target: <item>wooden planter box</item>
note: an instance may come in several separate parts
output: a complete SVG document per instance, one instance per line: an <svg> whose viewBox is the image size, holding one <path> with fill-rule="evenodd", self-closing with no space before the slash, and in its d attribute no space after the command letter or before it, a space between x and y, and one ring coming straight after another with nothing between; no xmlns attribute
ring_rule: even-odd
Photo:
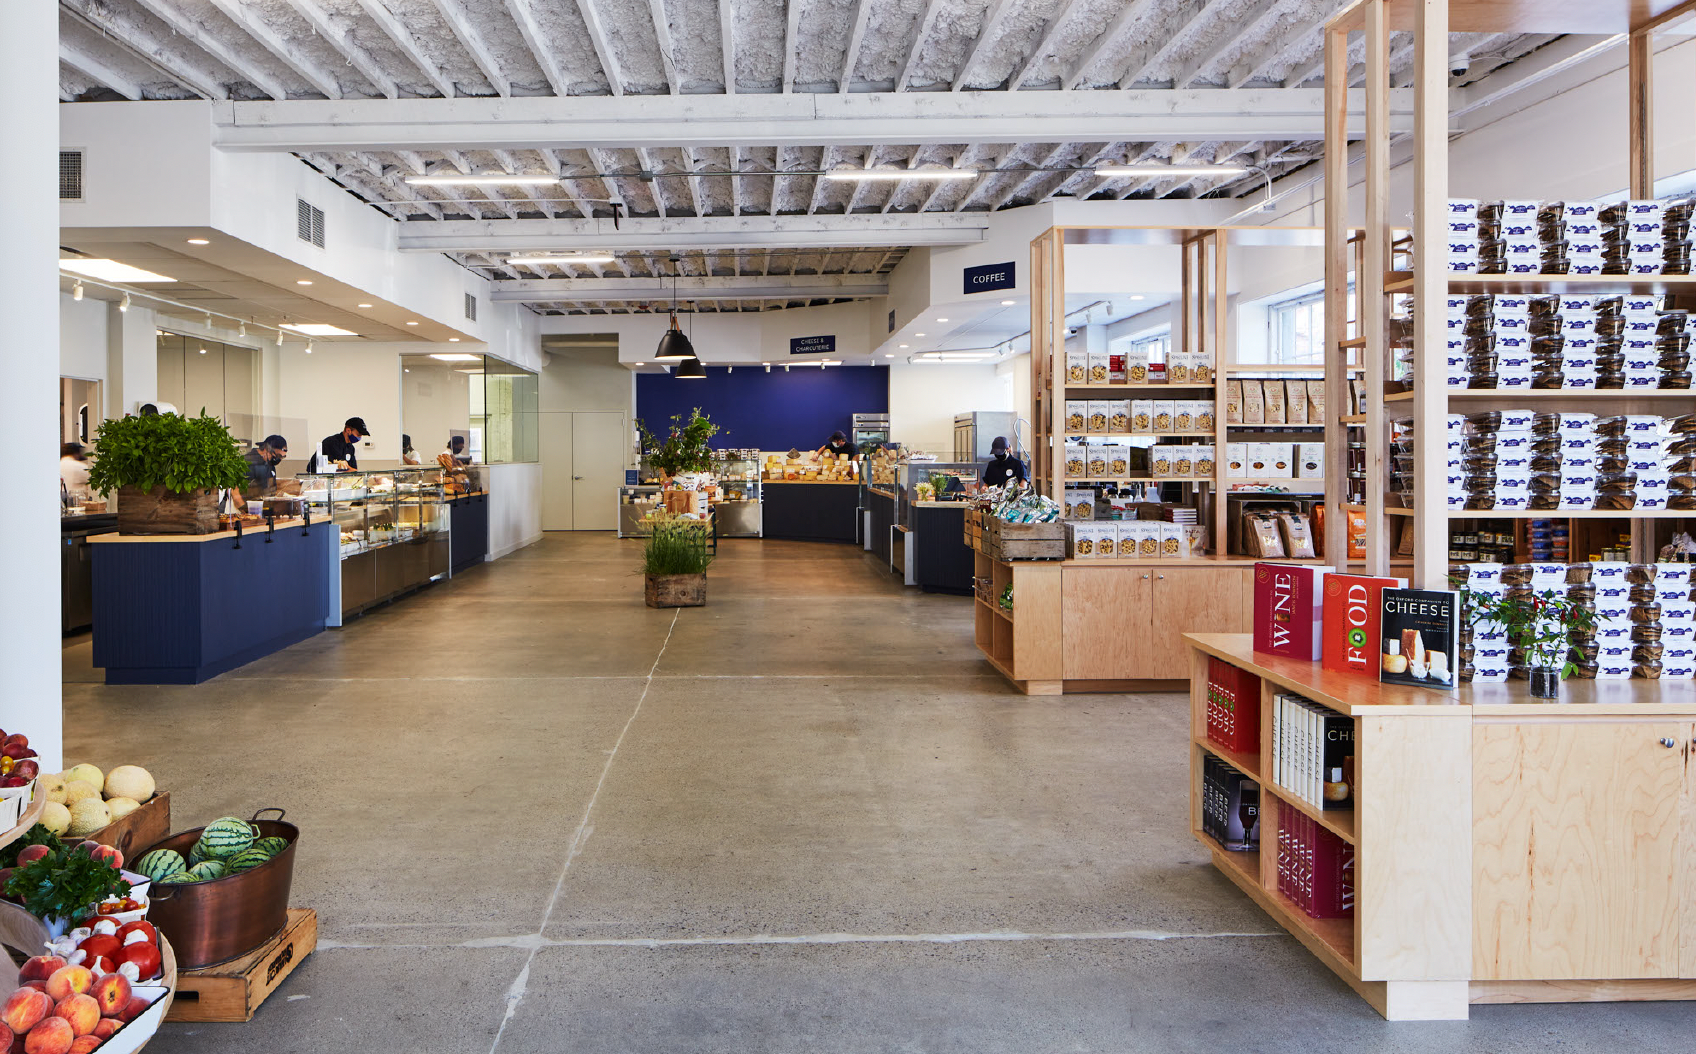
<svg viewBox="0 0 1696 1054"><path fill-rule="evenodd" d="M983 552L995 560L1064 559L1066 555L1066 537L1065 524L1060 522L1023 524L1006 522L992 515L985 515L983 530Z"/></svg>
<svg viewBox="0 0 1696 1054"><path fill-rule="evenodd" d="M657 575L645 576L645 602L647 606L657 608L668 608L704 606L707 574Z"/></svg>
<svg viewBox="0 0 1696 1054"><path fill-rule="evenodd" d="M213 534L219 529L217 489L205 488L185 493L174 493L161 486L147 491L125 486L118 490L117 526L120 534Z"/></svg>

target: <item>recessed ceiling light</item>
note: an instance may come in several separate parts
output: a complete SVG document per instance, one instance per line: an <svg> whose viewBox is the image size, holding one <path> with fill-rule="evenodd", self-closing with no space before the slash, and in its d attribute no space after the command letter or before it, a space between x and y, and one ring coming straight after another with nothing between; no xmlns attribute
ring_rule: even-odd
<svg viewBox="0 0 1696 1054"><path fill-rule="evenodd" d="M202 246L210 244L208 239L200 238L192 238L187 239L187 243L193 245Z"/></svg>
<svg viewBox="0 0 1696 1054"><path fill-rule="evenodd" d="M314 284L313 280L305 279L296 280L296 284L302 286L310 286Z"/></svg>
<svg viewBox="0 0 1696 1054"><path fill-rule="evenodd" d="M369 309L374 305L367 303L362 303L357 305L358 308L363 309Z"/></svg>
<svg viewBox="0 0 1696 1054"><path fill-rule="evenodd" d="M928 334L921 332L915 333L915 337L924 337Z"/></svg>
<svg viewBox="0 0 1696 1054"><path fill-rule="evenodd" d="M355 332L329 324L297 324L281 323L280 328L305 335L312 336L355 336Z"/></svg>
<svg viewBox="0 0 1696 1054"><path fill-rule="evenodd" d="M410 320L405 323L405 325L410 326L415 326L419 324L416 320Z"/></svg>
<svg viewBox="0 0 1696 1054"><path fill-rule="evenodd" d="M895 357L893 353L885 353L885 357L888 358L893 358Z"/></svg>
<svg viewBox="0 0 1696 1054"><path fill-rule="evenodd" d="M1142 295L1133 295L1129 297L1129 300L1134 301L1141 301L1147 299Z"/></svg>
<svg viewBox="0 0 1696 1054"><path fill-rule="evenodd" d="M1004 300L1000 302L1002 306L1012 306L1016 304L1016 300Z"/></svg>
<svg viewBox="0 0 1696 1054"><path fill-rule="evenodd" d="M460 342L460 338L449 338L449 342Z"/></svg>
<svg viewBox="0 0 1696 1054"><path fill-rule="evenodd" d="M900 344L897 346L901 349L906 349L911 346L907 344Z"/></svg>
<svg viewBox="0 0 1696 1054"><path fill-rule="evenodd" d="M939 323L946 323L950 321L948 318L940 317L935 320Z"/></svg>
<svg viewBox="0 0 1696 1054"><path fill-rule="evenodd" d="M914 170L869 169L843 169L824 173L823 178L830 181L864 181L919 180L966 180L978 178L977 170L942 169Z"/></svg>
<svg viewBox="0 0 1696 1054"><path fill-rule="evenodd" d="M176 279L108 259L64 258L59 261L60 269L95 279L120 282L163 283L175 282Z"/></svg>
<svg viewBox="0 0 1696 1054"><path fill-rule="evenodd" d="M645 362L639 362L634 362L634 366L640 367L645 365Z"/></svg>
<svg viewBox="0 0 1696 1054"><path fill-rule="evenodd" d="M469 362L478 361L479 357L475 355L466 353L433 353L428 356L433 359L446 362Z"/></svg>
<svg viewBox="0 0 1696 1054"><path fill-rule="evenodd" d="M454 174L414 176L407 177L404 182L410 185L435 185L440 186L463 185L501 185L514 186L555 184L560 182L559 177L540 175L519 175L496 173L492 174Z"/></svg>

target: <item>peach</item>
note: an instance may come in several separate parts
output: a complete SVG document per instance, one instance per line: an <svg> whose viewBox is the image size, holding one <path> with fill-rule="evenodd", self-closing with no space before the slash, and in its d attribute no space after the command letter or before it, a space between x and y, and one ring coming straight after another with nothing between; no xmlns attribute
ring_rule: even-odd
<svg viewBox="0 0 1696 1054"><path fill-rule="evenodd" d="M68 1054L75 1037L72 1027L65 1019L55 1016L46 1018L29 1031L25 1041L25 1054Z"/></svg>
<svg viewBox="0 0 1696 1054"><path fill-rule="evenodd" d="M20 988L9 997L0 1012L0 1021L18 1035L23 1035L52 1012L53 1002L46 993L27 988Z"/></svg>
<svg viewBox="0 0 1696 1054"><path fill-rule="evenodd" d="M78 965L72 965L60 968L47 978L46 994L57 1003L73 995L87 993L93 985L94 975L88 968Z"/></svg>
<svg viewBox="0 0 1696 1054"><path fill-rule="evenodd" d="M115 1033L123 1026L124 1022L116 1018L102 1018L91 1034L96 1037L102 1039L108 1038Z"/></svg>
<svg viewBox="0 0 1696 1054"><path fill-rule="evenodd" d="M124 975L115 972L103 976L96 981L90 993L92 997L98 1004L101 1016L109 1017L116 1016L128 1003L133 994L131 983Z"/></svg>
<svg viewBox="0 0 1696 1054"><path fill-rule="evenodd" d="M57 971L67 965L66 960L58 956L44 956L33 957L25 961L19 972L19 981L24 982L35 980L44 981Z"/></svg>
<svg viewBox="0 0 1696 1054"><path fill-rule="evenodd" d="M118 1016L122 1021L126 1023L135 1019L145 1012L151 1004L141 996L137 995L132 997Z"/></svg>
<svg viewBox="0 0 1696 1054"><path fill-rule="evenodd" d="M78 994L69 997L58 1003L54 1011L55 1016L63 1019L70 1025L75 1037L91 1034L101 1018L101 1006L92 995Z"/></svg>
<svg viewBox="0 0 1696 1054"><path fill-rule="evenodd" d="M48 856L51 851L47 845L29 845L20 850L17 857L17 866L22 867Z"/></svg>
<svg viewBox="0 0 1696 1054"><path fill-rule="evenodd" d="M68 1054L90 1054L105 1041L100 1037L91 1034L76 1038L69 1049Z"/></svg>
<svg viewBox="0 0 1696 1054"><path fill-rule="evenodd" d="M22 987L35 990L45 994L46 990L46 982L42 980L33 980L23 983Z"/></svg>
<svg viewBox="0 0 1696 1054"><path fill-rule="evenodd" d="M0 1049L9 1049L13 1042L14 1038L11 1029L3 1025L0 1025Z"/></svg>
<svg viewBox="0 0 1696 1054"><path fill-rule="evenodd" d="M124 861L122 853L114 847L101 844L90 850L90 856L95 861L108 863L115 868L122 868Z"/></svg>

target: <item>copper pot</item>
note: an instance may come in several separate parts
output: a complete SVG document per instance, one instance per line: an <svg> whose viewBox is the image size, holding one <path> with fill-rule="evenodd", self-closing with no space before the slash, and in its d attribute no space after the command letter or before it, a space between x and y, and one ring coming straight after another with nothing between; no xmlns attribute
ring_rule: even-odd
<svg viewBox="0 0 1696 1054"><path fill-rule="evenodd" d="M151 901L148 918L172 944L179 968L193 970L231 960L252 951L283 930L286 923L294 853L300 832L296 826L282 821L283 809L261 809L252 816L260 837L281 836L289 842L285 849L266 863L243 872L208 881L181 885L152 884L148 893ZM204 828L197 828L169 837L146 850L174 849L186 859ZM269 810L279 814L276 820L263 820L258 817Z"/></svg>

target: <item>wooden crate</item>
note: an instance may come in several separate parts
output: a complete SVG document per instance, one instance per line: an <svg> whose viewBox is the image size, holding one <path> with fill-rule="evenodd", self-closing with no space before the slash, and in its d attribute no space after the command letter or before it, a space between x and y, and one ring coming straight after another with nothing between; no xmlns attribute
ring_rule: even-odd
<svg viewBox="0 0 1696 1054"><path fill-rule="evenodd" d="M1064 522L1020 524L1007 522L989 515L984 522L984 552L995 560L1065 559L1066 554L1066 536Z"/></svg>
<svg viewBox="0 0 1696 1054"><path fill-rule="evenodd" d="M975 551L982 549L983 524L986 515L982 509L968 508L964 515L964 542L967 547Z"/></svg>
<svg viewBox="0 0 1696 1054"><path fill-rule="evenodd" d="M165 1020L188 1022L244 1022L250 1020L264 1001L317 945L317 915L310 909L290 908L284 930L261 947L232 961L198 970L178 971L178 990Z"/></svg>
<svg viewBox="0 0 1696 1054"><path fill-rule="evenodd" d="M128 864L134 862L150 847L166 839L171 834L170 792L159 792L128 815L87 836L90 840L119 849Z"/></svg>
<svg viewBox="0 0 1696 1054"><path fill-rule="evenodd" d="M217 491L208 487L182 494L169 492L162 485L146 492L126 485L118 490L117 525L121 534L207 534L219 531Z"/></svg>

